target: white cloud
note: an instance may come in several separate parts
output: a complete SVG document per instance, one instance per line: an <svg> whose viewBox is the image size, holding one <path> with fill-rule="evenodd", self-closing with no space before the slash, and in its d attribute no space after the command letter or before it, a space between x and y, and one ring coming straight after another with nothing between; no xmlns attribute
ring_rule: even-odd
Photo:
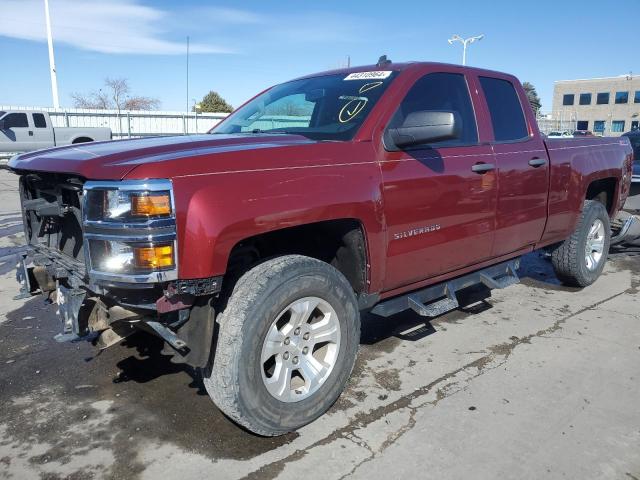
<svg viewBox="0 0 640 480"><path fill-rule="evenodd" d="M253 12L237 9L225 7L207 7L202 10L203 14L215 21L228 24L258 24L265 23L267 19L263 16Z"/></svg>
<svg viewBox="0 0 640 480"><path fill-rule="evenodd" d="M50 8L54 43L62 43L86 50L104 53L127 54L155 54L166 55L183 54L185 50L185 41L168 40L167 29L172 23L171 13L153 7L142 5L136 0L111 0L107 1L93 0L76 1L72 0L50 0ZM42 0L0 0L0 36L37 41L46 41L44 8ZM198 43L190 43L190 53L233 53L233 49L217 45ZM226 15L228 22L248 23L252 21L252 15L246 12L229 9L221 9L221 15Z"/></svg>

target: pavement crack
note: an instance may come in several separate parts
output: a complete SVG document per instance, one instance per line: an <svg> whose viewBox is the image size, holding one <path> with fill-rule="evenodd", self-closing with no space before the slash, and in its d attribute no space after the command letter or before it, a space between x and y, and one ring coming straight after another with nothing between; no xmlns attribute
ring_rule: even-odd
<svg viewBox="0 0 640 480"><path fill-rule="evenodd" d="M370 456L357 464L351 471L341 478L349 476L365 463L373 459L396 441L415 425L415 415L420 408L430 404L435 406L443 399L463 390L464 386L451 392L445 390L461 383L467 383L489 371L503 366L517 347L523 344L530 344L532 339L545 337L561 329L567 321L587 311L592 310L630 291L626 289L567 315L557 320L550 326L546 328L522 337L512 336L510 341L488 347L489 353L462 366L403 396L388 404L382 405L367 412L359 412L354 415L353 420L343 427L302 449L264 466L244 477L245 479L260 478L275 478L284 468L287 463L304 456L313 449L333 442L339 439L344 439L352 441L356 431L365 428L380 419L393 412L407 408L410 412L410 421L388 437L379 449ZM437 398L414 405L414 401L428 395L444 382L449 382L435 390Z"/></svg>

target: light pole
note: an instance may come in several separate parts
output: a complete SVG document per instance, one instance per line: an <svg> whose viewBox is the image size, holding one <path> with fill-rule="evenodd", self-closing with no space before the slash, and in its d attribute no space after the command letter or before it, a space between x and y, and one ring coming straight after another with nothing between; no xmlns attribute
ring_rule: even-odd
<svg viewBox="0 0 640 480"><path fill-rule="evenodd" d="M480 40L484 38L484 34L483 34L465 39L456 34L451 37L448 42L451 46L456 41L463 44L463 55L462 66L466 65L466 51L468 45Z"/></svg>
<svg viewBox="0 0 640 480"><path fill-rule="evenodd" d="M58 93L57 76L55 64L53 45L49 8L49 4L48 0L44 0L46 28L48 44L48 48L50 68L51 84L54 108L60 108Z"/></svg>
<svg viewBox="0 0 640 480"><path fill-rule="evenodd" d="M200 109L200 105L195 98L192 98L193 104L193 109L195 116L195 126L196 134L200 133L198 131L198 110Z"/></svg>

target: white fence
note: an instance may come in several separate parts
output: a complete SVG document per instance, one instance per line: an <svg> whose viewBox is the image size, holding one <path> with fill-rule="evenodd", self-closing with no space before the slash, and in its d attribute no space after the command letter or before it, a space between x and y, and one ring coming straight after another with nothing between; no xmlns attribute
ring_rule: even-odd
<svg viewBox="0 0 640 480"><path fill-rule="evenodd" d="M555 118L550 114L538 114L537 121L540 131L545 134L548 134L553 131L567 131L572 132L577 129L577 122L575 119Z"/></svg>
<svg viewBox="0 0 640 480"><path fill-rule="evenodd" d="M0 105L0 111L15 110L36 110L48 112L54 127L110 127L113 133L113 138L126 138L165 135L183 135L205 133L229 114L225 113L208 113L157 111L102 110L65 108L49 108Z"/></svg>
<svg viewBox="0 0 640 480"><path fill-rule="evenodd" d="M106 110L63 108L12 106L0 105L0 111L15 110L37 110L49 112L54 127L108 127L112 130L114 139L163 135L183 135L205 133L227 116L227 113L197 113L193 112ZM254 123L252 127L264 129L281 128L308 125L309 117L301 116L271 115L262 117L260 121ZM575 119L562 119L554 118L549 114L539 114L537 119L540 130L547 135L551 131L573 131L577 128Z"/></svg>

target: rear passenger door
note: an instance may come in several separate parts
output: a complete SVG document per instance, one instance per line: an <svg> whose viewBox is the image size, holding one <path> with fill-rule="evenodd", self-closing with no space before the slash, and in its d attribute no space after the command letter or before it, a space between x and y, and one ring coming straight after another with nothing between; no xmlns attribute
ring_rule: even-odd
<svg viewBox="0 0 640 480"><path fill-rule="evenodd" d="M520 95L510 79L480 76L479 80L485 99L493 131L493 140L491 144L497 168L498 198L496 216L496 233L492 255L494 257L505 255L535 244L539 241L543 233L547 217L547 208L549 181L549 161L544 143L538 131L532 114L526 115L523 106L528 101L524 95Z"/></svg>
<svg viewBox="0 0 640 480"><path fill-rule="evenodd" d="M480 145L474 106L466 76L458 70L429 73L419 78L409 88L386 127L384 138L384 150L381 162L385 219L387 227L387 258L384 289L390 290L432 278L490 258L493 241L497 192L493 165L493 153L489 144ZM394 146L388 130L400 126L408 115L418 111L448 111L457 113L461 124L459 138L403 149ZM488 168L478 169L478 164Z"/></svg>
<svg viewBox="0 0 640 480"><path fill-rule="evenodd" d="M15 152L33 150L34 148L32 140L33 131L30 129L27 113L19 112L8 113L2 118L4 126L0 131L0 151Z"/></svg>

